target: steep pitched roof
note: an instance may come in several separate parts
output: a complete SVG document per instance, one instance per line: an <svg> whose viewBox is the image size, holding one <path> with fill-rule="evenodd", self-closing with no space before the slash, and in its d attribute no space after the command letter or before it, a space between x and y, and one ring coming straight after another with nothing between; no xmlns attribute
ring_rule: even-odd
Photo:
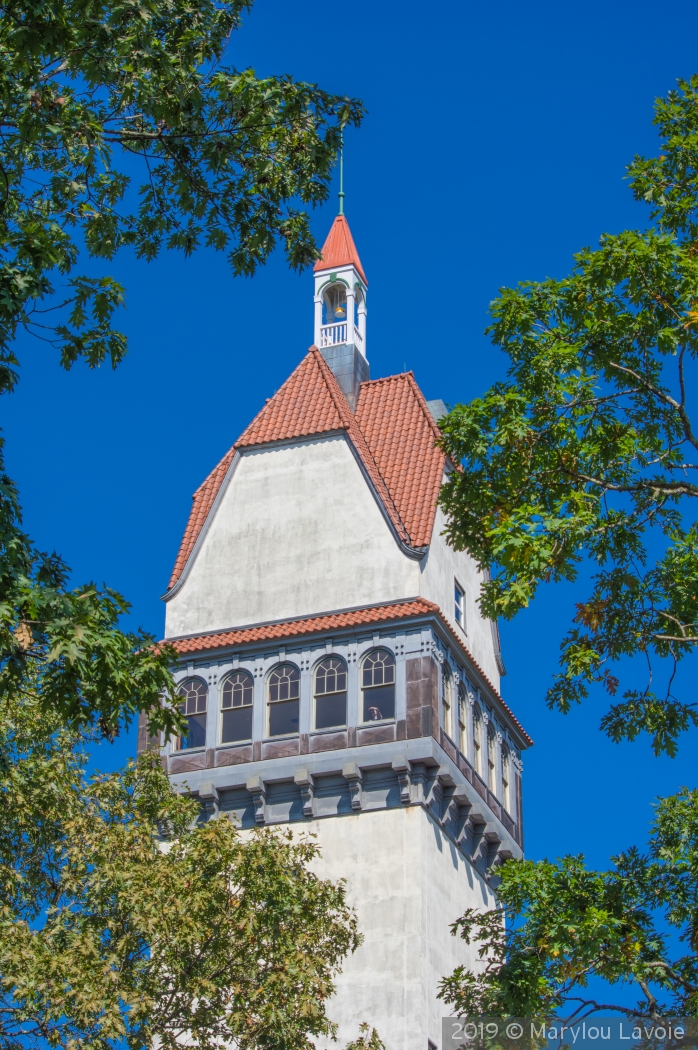
<svg viewBox="0 0 698 1050"><path fill-rule="evenodd" d="M283 385L258 414L233 446L194 494L193 506L168 587L172 588L180 577L191 554L235 454L238 449L318 434L342 431L346 432L389 517L401 540L410 545L411 538L397 509L391 492L376 463L369 446L332 372L317 348L311 347L306 356Z"/></svg>
<svg viewBox="0 0 698 1050"><path fill-rule="evenodd" d="M354 265L366 285L368 285L353 238L345 215L337 215L334 220L322 249L322 258L317 260L314 266L314 272L331 269L345 265Z"/></svg>
<svg viewBox="0 0 698 1050"><path fill-rule="evenodd" d="M179 654L190 654L260 642L291 639L331 630L390 622L429 614L437 616L459 647L467 656L471 664L510 717L529 745L534 743L492 682L457 635L436 604L424 598L415 598L386 605L303 618L282 622L167 640L161 644L171 645Z"/></svg>
<svg viewBox="0 0 698 1050"><path fill-rule="evenodd" d="M368 382L361 384L356 409L356 420L364 435L377 465L415 547L427 546L431 541L435 511L445 463L445 453L434 445L440 433L411 372Z"/></svg>

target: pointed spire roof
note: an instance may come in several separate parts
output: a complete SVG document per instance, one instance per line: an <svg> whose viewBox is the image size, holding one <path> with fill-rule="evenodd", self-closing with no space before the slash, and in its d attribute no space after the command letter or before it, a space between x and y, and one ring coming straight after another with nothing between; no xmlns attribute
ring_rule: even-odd
<svg viewBox="0 0 698 1050"><path fill-rule="evenodd" d="M322 249L322 258L318 259L313 267L315 272L334 269L347 265L353 265L366 285L368 284L349 226L346 216L341 214L336 216Z"/></svg>

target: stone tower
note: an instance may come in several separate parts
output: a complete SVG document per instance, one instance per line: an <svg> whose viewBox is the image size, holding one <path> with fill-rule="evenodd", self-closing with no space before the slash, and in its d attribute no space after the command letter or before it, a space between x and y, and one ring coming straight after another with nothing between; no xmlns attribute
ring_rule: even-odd
<svg viewBox="0 0 698 1050"><path fill-rule="evenodd" d="M345 878L365 941L345 967L327 1012L339 1023L339 1045L356 1037L361 1019L376 1027L389 1050L427 1050L440 1047L443 1004L436 998L438 981L460 963L476 962L475 952L450 935L449 926L468 906L487 908L495 902L496 864L523 851L521 752L532 742L498 691L503 667L496 626L481 617L477 604L482 577L471 557L446 545L437 494L452 465L435 443L444 402L426 402L411 372L370 380L366 349L366 279L346 219L342 214L335 220L315 271L315 342L277 393L269 400L194 494L193 505L166 595L166 637L181 655L176 677L189 727L188 737L165 743L162 754L174 783L198 795L208 815L231 814L245 827L293 823L313 830L322 849L321 875Z"/></svg>

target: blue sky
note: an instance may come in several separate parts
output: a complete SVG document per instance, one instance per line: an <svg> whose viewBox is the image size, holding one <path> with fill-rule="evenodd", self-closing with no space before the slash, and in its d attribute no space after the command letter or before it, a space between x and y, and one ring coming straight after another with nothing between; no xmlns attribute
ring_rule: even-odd
<svg viewBox="0 0 698 1050"><path fill-rule="evenodd" d="M645 224L646 214L623 182L625 166L636 152L654 153L658 141L651 123L653 98L698 69L696 5L678 0L662 15L647 1L564 4L548 2L481 4L448 0L427 7L408 0L320 6L307 0L259 0L231 45L231 61L264 74L285 72L364 99L369 114L362 129L346 133L346 212L369 279L368 353L373 377L412 368L426 396L455 403L482 392L505 371L503 359L483 335L489 304L501 285L568 273L572 254L604 233ZM76 580L105 581L132 600L135 622L161 636L164 592L195 488L304 354L312 339L312 277L293 274L278 256L254 280L231 279L224 257L204 250L188 261L172 254L146 265L125 252L108 270L127 286L127 307L118 322L129 338L129 356L119 370L61 372L51 348L22 340L20 389L2 405L9 471L20 485L27 529L43 547L56 548L73 568ZM504 694L537 743L525 758L525 822L529 857L581 852L600 865L620 846L644 842L653 798L686 783L695 787L695 733L675 761L654 759L646 742L613 746L597 730L605 699L597 697L567 718L547 712L542 702L575 596L571 587L544 592L531 609L503 628ZM133 733L97 755L101 768L113 767L134 749ZM335 199L312 217L321 242L335 213ZM683 694L695 689L686 673Z"/></svg>

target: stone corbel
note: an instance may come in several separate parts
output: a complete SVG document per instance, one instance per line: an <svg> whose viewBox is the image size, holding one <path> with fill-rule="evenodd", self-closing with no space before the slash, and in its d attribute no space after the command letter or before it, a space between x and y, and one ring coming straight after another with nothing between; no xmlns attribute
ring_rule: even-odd
<svg viewBox="0 0 698 1050"><path fill-rule="evenodd" d="M266 821L266 786L259 774L248 778L246 785L247 791L252 795L254 806L255 821L257 825L263 825Z"/></svg>
<svg viewBox="0 0 698 1050"><path fill-rule="evenodd" d="M443 819L445 815L443 806L445 793L451 788L455 787L455 783L450 773L446 767L440 767L433 779L431 783L425 805L439 823L443 823Z"/></svg>
<svg viewBox="0 0 698 1050"><path fill-rule="evenodd" d="M393 761L392 767L397 776L400 794L400 800L403 805L408 805L411 801L411 771L409 763L405 756L401 756Z"/></svg>
<svg viewBox="0 0 698 1050"><path fill-rule="evenodd" d="M219 794L217 788L209 781L201 783L198 791L198 795L204 809L205 816L206 820L218 818L219 812Z"/></svg>
<svg viewBox="0 0 698 1050"><path fill-rule="evenodd" d="M314 814L314 779L312 774L306 769L302 769L294 771L294 782L300 789L303 816L307 818L312 818Z"/></svg>
<svg viewBox="0 0 698 1050"><path fill-rule="evenodd" d="M353 810L360 811L362 807L362 786L363 780L362 773L356 762L345 763L342 769L342 775L347 781L349 785L351 800L351 806Z"/></svg>
<svg viewBox="0 0 698 1050"><path fill-rule="evenodd" d="M465 816L471 804L466 789L462 786L457 786L453 791L448 798L442 821L444 825L451 824L455 825L456 831L456 842L460 839L462 832L462 827L465 821Z"/></svg>

